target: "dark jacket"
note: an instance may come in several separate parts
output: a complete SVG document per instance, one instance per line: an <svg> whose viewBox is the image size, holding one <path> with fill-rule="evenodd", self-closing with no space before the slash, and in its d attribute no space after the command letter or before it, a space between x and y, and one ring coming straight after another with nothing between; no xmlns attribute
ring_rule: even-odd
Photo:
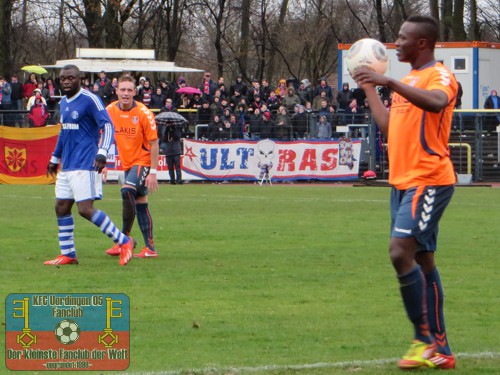
<svg viewBox="0 0 500 375"><path fill-rule="evenodd" d="M261 139L272 138L274 137L274 130L275 126L274 121L270 120L266 121L262 121L260 128L260 137Z"/></svg>
<svg viewBox="0 0 500 375"><path fill-rule="evenodd" d="M182 136L182 131L181 127L177 126L166 126L163 136L163 143L166 143L165 154L167 156L173 156L182 154L182 144L181 140Z"/></svg>
<svg viewBox="0 0 500 375"><path fill-rule="evenodd" d="M18 81L19 82L11 83L12 90L11 95L11 100L13 101L22 100L24 92L23 91L23 84Z"/></svg>

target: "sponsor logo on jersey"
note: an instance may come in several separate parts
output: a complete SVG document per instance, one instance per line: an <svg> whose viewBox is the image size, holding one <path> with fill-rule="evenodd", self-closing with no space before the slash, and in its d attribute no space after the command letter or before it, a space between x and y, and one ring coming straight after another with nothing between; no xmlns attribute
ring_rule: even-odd
<svg viewBox="0 0 500 375"><path fill-rule="evenodd" d="M117 134L132 135L136 135L137 133L137 128L129 128L121 126L122 127L116 128L115 129L115 133Z"/></svg>
<svg viewBox="0 0 500 375"><path fill-rule="evenodd" d="M62 129L69 130L79 130L79 124L77 123L63 123L62 125Z"/></svg>
<svg viewBox="0 0 500 375"><path fill-rule="evenodd" d="M77 111L72 111L74 112L71 112L71 118L76 120L77 118L78 120L79 114Z"/></svg>
<svg viewBox="0 0 500 375"><path fill-rule="evenodd" d="M135 124L137 124L139 120L139 117L137 116L133 116L132 118L132 122Z"/></svg>

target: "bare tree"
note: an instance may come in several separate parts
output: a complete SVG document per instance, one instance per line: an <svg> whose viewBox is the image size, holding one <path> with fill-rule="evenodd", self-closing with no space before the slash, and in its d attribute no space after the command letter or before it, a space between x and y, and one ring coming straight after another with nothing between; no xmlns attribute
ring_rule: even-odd
<svg viewBox="0 0 500 375"><path fill-rule="evenodd" d="M250 12L251 0L241 0L241 18L240 37L240 41L239 54L238 59L241 70L245 72L248 70L248 64L247 66L249 50L248 52L249 45L250 19Z"/></svg>
<svg viewBox="0 0 500 375"><path fill-rule="evenodd" d="M72 57L75 47L142 48L155 48L158 57L165 56L169 61L185 62L207 69L216 69L219 75L241 72L245 78L266 78L271 80L286 77L308 77L313 81L323 75L334 75L337 68L337 44L353 42L362 37L374 37L387 42L395 41L400 25L409 14L430 14L438 19L443 31L443 40L473 40L498 42L500 38L500 3L496 0L482 0L479 7L477 0L338 0L121 0L0 0L0 31L2 38L0 49L0 73L10 73L24 64L52 62L56 59Z"/></svg>
<svg viewBox="0 0 500 375"><path fill-rule="evenodd" d="M268 62L266 72L266 77L272 77L275 72L277 55L277 52L280 48L280 35L281 29L284 23L288 7L289 0L282 0L279 9L278 17L277 21L272 24L267 24L268 32L267 32L269 39L271 48L270 48L268 56Z"/></svg>
<svg viewBox="0 0 500 375"><path fill-rule="evenodd" d="M0 75L4 72L11 72L13 67L13 62L11 54L11 50L12 26L11 22L13 1L9 0L0 0L0 40L2 40L2 43L0 43L0 56L2 56L0 59Z"/></svg>
<svg viewBox="0 0 500 375"><path fill-rule="evenodd" d="M452 25L453 40L458 41L464 41L468 38L465 30L464 21L464 8L465 4L464 0L454 0L453 10Z"/></svg>
<svg viewBox="0 0 500 375"><path fill-rule="evenodd" d="M440 21L439 4L439 0L429 0L430 11L430 15L439 23Z"/></svg>

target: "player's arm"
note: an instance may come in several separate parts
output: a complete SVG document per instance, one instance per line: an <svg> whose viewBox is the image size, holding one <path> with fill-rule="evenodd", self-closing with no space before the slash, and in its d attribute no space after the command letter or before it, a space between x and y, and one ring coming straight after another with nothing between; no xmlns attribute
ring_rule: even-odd
<svg viewBox="0 0 500 375"><path fill-rule="evenodd" d="M389 77L387 86L392 90L396 92L418 107L429 112L437 113L444 109L448 104L448 95L443 91L438 89L428 90L414 87L403 83Z"/></svg>
<svg viewBox="0 0 500 375"><path fill-rule="evenodd" d="M355 71L353 78L357 83L360 88L364 90L367 99L370 107L370 110L374 118L377 125L383 134L387 137L389 124L389 111L383 104L381 99L376 89L376 85L387 86L386 79L388 78L365 68L360 68Z"/></svg>
<svg viewBox="0 0 500 375"><path fill-rule="evenodd" d="M96 156L94 164L95 170L100 174L105 167L107 160L108 151L114 139L114 127L111 122L111 120L104 122L102 129L98 152Z"/></svg>
<svg viewBox="0 0 500 375"><path fill-rule="evenodd" d="M155 192L158 188L157 173L159 153L159 144L158 139L154 139L149 141L150 148L151 152L151 165L150 172L147 177L145 183L148 188L150 192Z"/></svg>
<svg viewBox="0 0 500 375"><path fill-rule="evenodd" d="M50 160L47 166L47 171L46 175L49 176L56 177L57 173L57 171L62 155L62 143L61 138L59 132L58 140L57 138L56 146L53 152Z"/></svg>
<svg viewBox="0 0 500 375"><path fill-rule="evenodd" d="M369 104L371 113L375 119L375 121L384 136L388 137L389 117L389 110L384 106L380 97L376 89L376 86L387 86L387 77L366 68L362 67L355 71L353 78L357 83L359 87L363 89Z"/></svg>
<svg viewBox="0 0 500 375"><path fill-rule="evenodd" d="M448 105L448 99L447 95L444 91L436 89L430 90L423 89L411 86L389 77L379 74L364 67L363 67L356 70L353 78L362 86L366 84L369 84L389 87L391 90L396 92L414 105L426 111L437 113L439 112Z"/></svg>

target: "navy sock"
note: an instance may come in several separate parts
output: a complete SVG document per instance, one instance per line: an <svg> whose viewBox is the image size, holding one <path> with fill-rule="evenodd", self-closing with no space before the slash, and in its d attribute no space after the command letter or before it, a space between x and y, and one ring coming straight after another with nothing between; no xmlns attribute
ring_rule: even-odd
<svg viewBox="0 0 500 375"><path fill-rule="evenodd" d="M128 188L121 188L122 202L122 213L123 219L122 228L122 232L128 236L131 234L132 229L136 214L136 197L137 193L134 189Z"/></svg>
<svg viewBox="0 0 500 375"><path fill-rule="evenodd" d="M156 251L155 249L153 235L153 221L148 207L148 203L136 204L137 212L137 217L140 229L142 233L146 246L152 251Z"/></svg>
<svg viewBox="0 0 500 375"><path fill-rule="evenodd" d="M447 355L452 355L451 350L448 343L445 326L444 313L443 314L444 295L442 285L439 273L436 267L433 271L425 275L426 283L426 291L428 311L428 317L430 332L434 337L438 346L438 352Z"/></svg>
<svg viewBox="0 0 500 375"><path fill-rule="evenodd" d="M419 265L418 265L405 275L399 275L400 290L403 301L408 317L413 324L415 332L415 339L429 344L432 342L432 338L430 334L428 322L427 318L425 290L425 281Z"/></svg>

